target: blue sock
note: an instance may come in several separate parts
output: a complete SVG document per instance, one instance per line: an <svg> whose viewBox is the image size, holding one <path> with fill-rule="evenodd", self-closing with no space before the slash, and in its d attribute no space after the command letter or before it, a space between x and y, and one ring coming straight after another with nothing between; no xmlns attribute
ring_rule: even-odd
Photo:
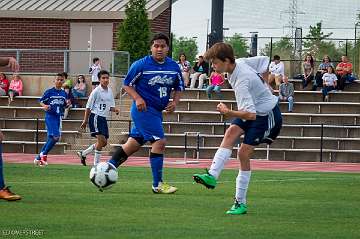
<svg viewBox="0 0 360 239"><path fill-rule="evenodd" d="M2 145L0 142L0 190L4 188L5 186L3 172L3 166L2 151Z"/></svg>
<svg viewBox="0 0 360 239"><path fill-rule="evenodd" d="M49 152L54 146L58 141L59 137L48 136L47 142L44 146L41 152L45 155L47 155Z"/></svg>
<svg viewBox="0 0 360 239"><path fill-rule="evenodd" d="M151 151L150 158L150 162L152 170L153 180L153 187L157 187L160 181L161 182L162 182L162 178L163 160L163 154L152 153Z"/></svg>

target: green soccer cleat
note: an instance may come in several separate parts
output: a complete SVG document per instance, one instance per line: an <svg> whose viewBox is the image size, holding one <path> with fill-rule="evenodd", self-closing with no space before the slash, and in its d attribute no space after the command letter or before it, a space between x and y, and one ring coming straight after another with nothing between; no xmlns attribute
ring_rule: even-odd
<svg viewBox="0 0 360 239"><path fill-rule="evenodd" d="M235 215L239 215L248 213L247 212L247 208L246 204L237 202L236 200L234 204L230 209L230 210L227 211L226 214Z"/></svg>
<svg viewBox="0 0 360 239"><path fill-rule="evenodd" d="M194 174L193 177L194 181L197 183L203 184L206 187L210 189L214 189L217 183L217 181L215 177L209 174L207 169L205 174Z"/></svg>

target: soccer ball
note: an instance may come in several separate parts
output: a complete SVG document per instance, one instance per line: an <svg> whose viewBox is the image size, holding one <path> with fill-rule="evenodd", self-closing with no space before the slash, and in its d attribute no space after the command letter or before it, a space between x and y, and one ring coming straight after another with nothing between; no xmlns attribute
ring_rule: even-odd
<svg viewBox="0 0 360 239"><path fill-rule="evenodd" d="M101 191L105 190L103 189L108 189L112 187L112 185L116 183L118 179L118 173L116 169L112 165L107 162L101 162L91 168L90 173L90 181Z"/></svg>

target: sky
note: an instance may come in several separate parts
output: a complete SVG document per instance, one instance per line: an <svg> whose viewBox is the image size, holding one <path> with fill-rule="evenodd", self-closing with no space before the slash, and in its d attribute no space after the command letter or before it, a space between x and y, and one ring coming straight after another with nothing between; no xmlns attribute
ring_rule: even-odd
<svg viewBox="0 0 360 239"><path fill-rule="evenodd" d="M289 6L290 0L255 0L251 1L241 0L224 0L224 28L230 28L224 31L224 36L231 36L235 33L240 33L246 37L252 36L250 32L258 32L258 37L279 37L287 35L290 31L288 27L289 25ZM298 9L297 19L298 27L303 27L303 36L306 35L310 25L314 26L318 22L322 21L323 30L325 33L329 32L333 32L332 38L354 38L354 28L357 21L357 16L360 12L360 0L297 0ZM211 0L179 0L172 5L172 32L178 37L182 36L187 37L194 37L198 45L200 53L204 53L206 46L206 35L211 28L210 24L211 10ZM261 38L258 44L261 45Z"/></svg>

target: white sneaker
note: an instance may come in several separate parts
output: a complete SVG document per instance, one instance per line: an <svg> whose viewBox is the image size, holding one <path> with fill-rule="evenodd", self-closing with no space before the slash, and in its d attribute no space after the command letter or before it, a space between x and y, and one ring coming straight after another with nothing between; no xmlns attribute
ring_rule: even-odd
<svg viewBox="0 0 360 239"><path fill-rule="evenodd" d="M153 193L160 194L170 194L175 193L178 189L175 187L163 182L160 182L158 186L159 187L153 187L152 185L152 189Z"/></svg>

